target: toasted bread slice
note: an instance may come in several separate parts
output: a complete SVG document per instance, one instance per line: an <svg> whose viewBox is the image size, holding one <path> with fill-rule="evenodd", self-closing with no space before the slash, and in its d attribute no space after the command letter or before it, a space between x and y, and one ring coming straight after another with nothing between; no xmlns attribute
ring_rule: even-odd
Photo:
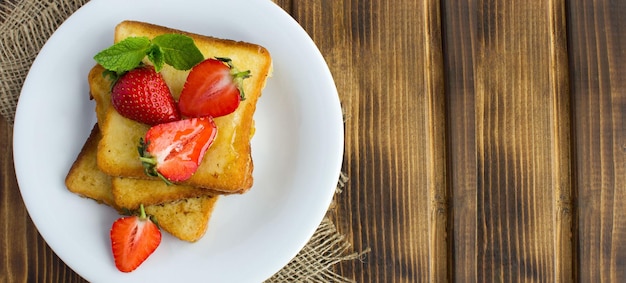
<svg viewBox="0 0 626 283"><path fill-rule="evenodd" d="M269 53L265 48L253 44L221 39L189 33L141 22L125 21L116 26L114 42L118 42L130 36L146 36L150 38L167 33L180 33L192 37L205 58L218 57L228 57L239 70L251 70L252 76L244 81L244 91L247 97L240 104L236 111L228 115L214 119L218 129L217 136L194 175L181 184L185 185L210 189L223 193L243 193L253 185L253 163L251 155L250 141L254 131L254 122L253 117L258 99L272 69L272 61ZM120 177L147 178L138 157L137 147L139 140L148 131L148 126L123 117L110 106L110 81L100 78L95 66L89 77L90 88L93 96L102 96L96 98L98 117L103 137L99 144L97 158L99 168L108 175ZM189 71L180 71L166 65L161 72L175 99L179 96Z"/></svg>
<svg viewBox="0 0 626 283"><path fill-rule="evenodd" d="M130 209L134 209L138 208L140 204L148 205L153 204L158 204L183 198L190 198L209 195L226 194L226 192L221 192L210 189L179 185L166 186L164 182L160 180L150 180L119 177L111 177L113 200L119 207ZM113 84L112 79L108 76L103 76L104 68L99 65L95 65L91 70L88 76L88 80L90 83L90 98L96 101L96 114L98 121L105 122L108 109L112 109L109 89L101 86ZM114 119L120 119L120 123L110 123L124 126L126 122L132 127L137 127L141 129L136 131L129 130L128 134L133 135L133 139L138 140L140 136L135 133L142 133L147 130L147 126L142 124L133 122L118 115L113 109L113 114ZM133 154L131 158L135 158L135 152L130 152L126 151L118 154Z"/></svg>
<svg viewBox="0 0 626 283"><path fill-rule="evenodd" d="M96 156L98 143L101 137L99 129L96 124L94 127L67 175L65 181L66 187L72 192L84 197L92 199L100 203L103 203L112 207L119 211L122 211L115 203L111 189L112 185L110 177L99 170L96 164Z"/></svg>
<svg viewBox="0 0 626 283"><path fill-rule="evenodd" d="M207 230L209 220L218 197L214 196L206 196L183 199L157 205L145 205L145 212L156 217L161 228L181 240L193 242L201 238ZM65 183L69 190L77 194L111 206L121 213L124 209L115 203L112 192L112 182L110 177L99 170L96 161L97 146L101 135L98 127L95 126L66 177Z"/></svg>
<svg viewBox="0 0 626 283"><path fill-rule="evenodd" d="M181 185L188 189L171 189L180 186L178 185L168 186L166 190L156 190L166 184L160 180L159 181L142 179L145 183L135 178L112 177L113 189L113 196L116 203L123 207L130 208L135 208L142 204L156 204L181 198L188 198L209 195L225 194L236 193L236 191L229 192L219 191L208 188L201 188ZM134 122L121 116L111 107L110 93L109 89L101 86L113 84L112 78L103 75L104 69L101 65L95 65L90 71L88 77L90 84L90 99L96 100L96 112L97 120L103 124L106 119L107 113L110 109L112 119L118 119L118 121L109 124L118 126L118 132L125 128L126 135L131 135L130 140L138 140L141 136L149 128L146 125ZM127 154L132 155L128 158L137 158L136 152L128 151L116 153L117 154ZM135 190L136 186L147 188L153 188L148 191ZM141 171L134 174L143 174ZM186 192L181 195L181 191Z"/></svg>
<svg viewBox="0 0 626 283"><path fill-rule="evenodd" d="M145 206L145 210L147 214L156 217L158 223L161 228L179 239L190 242L194 242L200 239L205 234L208 227L210 218L217 200L218 196L213 197L207 196L201 197L183 199L169 203L158 205Z"/></svg>
<svg viewBox="0 0 626 283"><path fill-rule="evenodd" d="M112 177L111 181L113 200L117 206L133 210L139 208L140 204L148 205L165 203L181 199L189 198L193 198L201 196L212 196L217 194L212 191L197 187L178 185L169 185L161 180L149 180L128 178L116 177Z"/></svg>

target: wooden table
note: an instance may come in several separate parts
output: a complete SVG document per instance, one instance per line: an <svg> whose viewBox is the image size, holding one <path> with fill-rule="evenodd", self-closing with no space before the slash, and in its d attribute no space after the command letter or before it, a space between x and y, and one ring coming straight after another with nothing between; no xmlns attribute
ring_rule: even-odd
<svg viewBox="0 0 626 283"><path fill-rule="evenodd" d="M538 281L551 282L626 282L626 123L626 0L548 0L514 1L492 0L315 0L299 1L277 0L310 34L325 57L334 76L346 116L345 155L344 169L350 179L331 211L332 219L357 250L372 249L363 261L348 261L336 266L337 272L359 282L406 282L429 281L488 282ZM28 216L20 196L13 167L11 129L4 120L0 124L0 227L0 282L10 278L17 281L76 282L83 281L48 248Z"/></svg>

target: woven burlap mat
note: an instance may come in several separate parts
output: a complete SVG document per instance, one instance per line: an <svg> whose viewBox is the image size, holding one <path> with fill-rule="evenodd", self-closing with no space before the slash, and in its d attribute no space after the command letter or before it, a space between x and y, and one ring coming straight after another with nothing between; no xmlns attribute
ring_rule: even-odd
<svg viewBox="0 0 626 283"><path fill-rule="evenodd" d="M74 12L89 0L52 0L48 1L34 0L12 0L4 1L0 0L0 114L13 126L17 103L22 86L31 64L46 41L60 24ZM338 232L330 219L326 217L308 243L298 254L295 258L271 278L267 282L351 282L352 280L340 276L333 271L333 266L341 261L358 259L362 254L353 251L349 242ZM338 184L342 186L345 181L344 175Z"/></svg>

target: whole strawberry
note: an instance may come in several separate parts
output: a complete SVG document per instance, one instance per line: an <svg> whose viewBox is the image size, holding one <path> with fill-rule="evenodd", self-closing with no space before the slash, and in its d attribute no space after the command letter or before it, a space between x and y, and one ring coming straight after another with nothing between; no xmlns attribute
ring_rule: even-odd
<svg viewBox="0 0 626 283"><path fill-rule="evenodd" d="M149 125L154 125L179 120L180 116L178 109L169 89L160 73L155 72L154 67L146 65L138 67L123 74L116 82L113 87L111 93L111 100L114 107L122 116Z"/></svg>
<svg viewBox="0 0 626 283"><path fill-rule="evenodd" d="M118 219L114 222L110 231L110 237L115 264L118 269L123 272L130 272L134 270L146 260L156 249L160 245L161 239L161 233L159 228L145 213L143 205L140 205L140 215L128 216Z"/></svg>

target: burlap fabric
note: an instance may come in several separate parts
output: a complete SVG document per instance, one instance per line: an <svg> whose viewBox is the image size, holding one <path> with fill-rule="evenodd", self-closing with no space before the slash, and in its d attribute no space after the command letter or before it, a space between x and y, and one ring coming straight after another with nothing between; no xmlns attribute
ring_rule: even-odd
<svg viewBox="0 0 626 283"><path fill-rule="evenodd" d="M0 113L12 126L14 121L16 107L22 85L33 61L46 41L59 25L75 11L89 1L86 0L52 0L48 1L34 0L0 0ZM357 259L361 254L352 251L350 243L337 231L331 220L325 218L309 242L290 263L272 277L268 282L351 282L352 280L340 276L333 272L333 266L340 261ZM342 185L345 181L345 177L338 183Z"/></svg>

